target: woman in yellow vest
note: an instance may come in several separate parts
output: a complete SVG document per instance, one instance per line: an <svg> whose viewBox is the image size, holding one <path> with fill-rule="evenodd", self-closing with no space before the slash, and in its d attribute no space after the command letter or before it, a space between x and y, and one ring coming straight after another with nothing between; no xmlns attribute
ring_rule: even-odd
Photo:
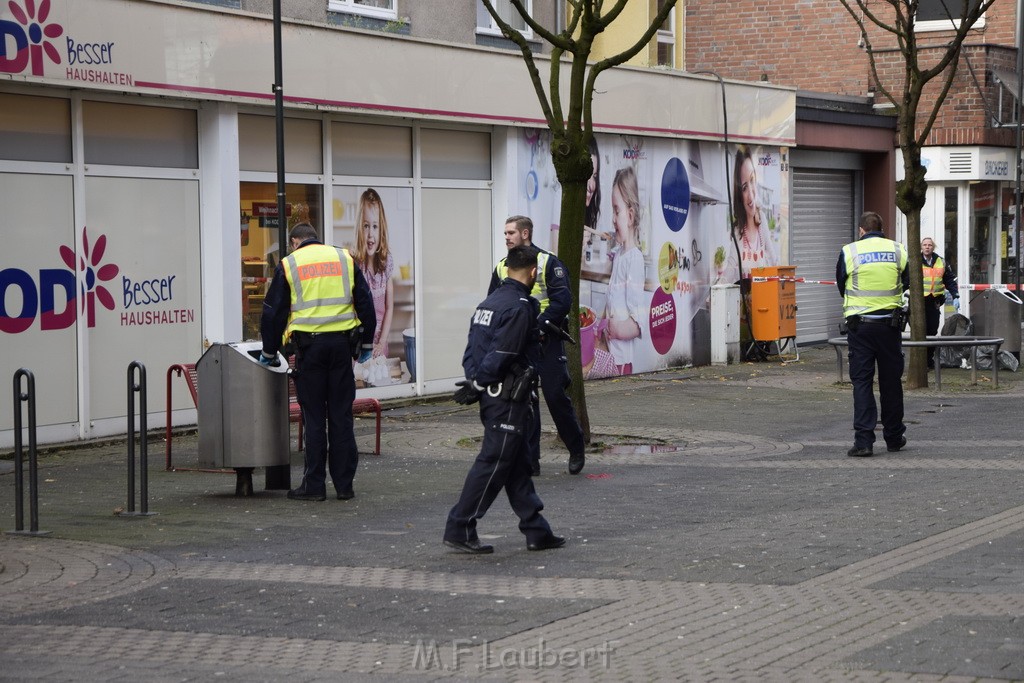
<svg viewBox="0 0 1024 683"><path fill-rule="evenodd" d="M921 249L923 276L923 291L925 303L926 325L926 334L932 336L938 334L941 308L949 298L955 310L959 313L960 305L958 289L955 275L943 258L934 252L935 244L931 238L927 237L921 241ZM933 368L934 348L927 347L927 363L929 368Z"/></svg>

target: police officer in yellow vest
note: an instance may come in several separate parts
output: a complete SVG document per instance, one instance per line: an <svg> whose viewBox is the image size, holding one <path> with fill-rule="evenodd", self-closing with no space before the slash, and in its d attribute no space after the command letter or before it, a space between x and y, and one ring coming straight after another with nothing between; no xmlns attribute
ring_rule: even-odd
<svg viewBox="0 0 1024 683"><path fill-rule="evenodd" d="M958 313L960 309L960 299L955 275L943 258L934 252L935 244L929 236L921 241L921 251L923 275L923 291L925 304L926 326L926 335L937 335L939 328L940 314L943 304L949 300ZM934 348L928 346L927 353L928 368L933 368Z"/></svg>
<svg viewBox="0 0 1024 683"><path fill-rule="evenodd" d="M305 462L302 484L288 493L288 499L322 501L326 499L326 467L327 463L338 499L347 500L354 496L353 481L358 462L358 452L353 430L352 404L355 398L353 359L368 359L371 354L376 322L372 294L361 272L347 250L324 245L318 239L316 229L308 223L299 223L290 230L291 254L279 263L265 298L261 321L262 353L260 362L273 363L283 342L289 337L295 348L296 368L293 378L303 415L305 442Z"/></svg>
<svg viewBox="0 0 1024 683"><path fill-rule="evenodd" d="M848 451L847 456L863 457L872 455L878 411L873 392L873 383L877 364L883 435L889 452L899 451L906 444L901 377L904 367L901 337L903 327L902 310L902 294L909 287L908 256L905 246L884 237L882 219L876 212L864 212L859 221L860 239L843 247L836 266L836 284L844 300L844 314L848 330L848 354L854 401L854 446Z"/></svg>
<svg viewBox="0 0 1024 683"><path fill-rule="evenodd" d="M538 248L537 275L531 294L540 304L541 311L538 321L541 337L541 356L536 364L543 394L561 439L569 451L568 472L574 475L580 473L585 465L584 438L578 418L566 390L570 383L563 342L559 334L573 303L568 275L564 266L554 254ZM532 246L533 222L529 217L516 215L507 218L504 229L506 247ZM534 434L528 441L532 472L535 477L540 472L539 457L540 415L538 402L535 406L533 425ZM493 293L508 275L504 257L494 268L487 294Z"/></svg>

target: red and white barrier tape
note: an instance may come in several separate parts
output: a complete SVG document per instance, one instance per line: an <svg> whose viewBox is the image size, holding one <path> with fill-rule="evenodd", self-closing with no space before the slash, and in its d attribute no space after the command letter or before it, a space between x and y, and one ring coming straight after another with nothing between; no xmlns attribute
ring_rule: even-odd
<svg viewBox="0 0 1024 683"><path fill-rule="evenodd" d="M252 284L268 282L270 281L270 278L264 277L242 277L240 281L244 284Z"/></svg>
<svg viewBox="0 0 1024 683"><path fill-rule="evenodd" d="M773 281L793 282L807 284L818 284L835 285L836 281L826 280L811 280L803 278L794 278L779 276L757 276L752 278L752 282L757 283Z"/></svg>
<svg viewBox="0 0 1024 683"><path fill-rule="evenodd" d="M959 285L959 288L971 291L982 291L996 289L1008 290L1012 291L1016 290L1016 284L967 284L965 285Z"/></svg>
<svg viewBox="0 0 1024 683"><path fill-rule="evenodd" d="M807 284L816 284L835 285L837 281L829 280L810 280L803 278L792 278L781 276L757 276L750 279L755 283L759 283L779 281L786 282L793 282ZM999 290L1004 290L1015 291L1017 288L1015 284L1009 284L1001 283L999 284L973 284L959 285L960 289L972 291Z"/></svg>

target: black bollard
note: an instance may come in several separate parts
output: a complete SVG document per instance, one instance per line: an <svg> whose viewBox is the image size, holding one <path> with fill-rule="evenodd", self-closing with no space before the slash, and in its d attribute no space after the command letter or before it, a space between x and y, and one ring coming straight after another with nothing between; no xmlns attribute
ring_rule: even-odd
<svg viewBox="0 0 1024 683"><path fill-rule="evenodd" d="M15 529L7 533L37 536L48 535L49 531L40 531L38 523L38 474L36 430L35 387L33 372L23 368L16 371L13 378L13 391L15 454ZM30 529L27 533L24 529L24 485L23 478L22 403L28 403L29 475ZM26 391L21 391L22 377L26 382Z"/></svg>
<svg viewBox="0 0 1024 683"><path fill-rule="evenodd" d="M120 516L149 516L158 514L148 511L148 449L146 368L141 362L134 361L128 365L127 378L127 509L116 513ZM141 511L136 512L135 505L135 393L139 393L140 457L139 461L140 489L140 503ZM138 374L138 381L135 380L136 370Z"/></svg>

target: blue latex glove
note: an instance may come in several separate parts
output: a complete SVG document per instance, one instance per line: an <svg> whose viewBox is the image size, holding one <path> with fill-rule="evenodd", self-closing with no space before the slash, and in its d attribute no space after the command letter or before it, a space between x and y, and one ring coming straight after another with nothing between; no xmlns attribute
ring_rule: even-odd
<svg viewBox="0 0 1024 683"><path fill-rule="evenodd" d="M259 364L270 367L279 367L280 363L276 354L273 356L268 356L261 352L259 359Z"/></svg>
<svg viewBox="0 0 1024 683"><path fill-rule="evenodd" d="M960 301L959 297L953 299L952 304L955 311L958 312L960 311Z"/></svg>
<svg viewBox="0 0 1024 683"><path fill-rule="evenodd" d="M357 361L358 363L363 364L372 359L372 355L373 347L364 345L361 349L361 351Z"/></svg>

